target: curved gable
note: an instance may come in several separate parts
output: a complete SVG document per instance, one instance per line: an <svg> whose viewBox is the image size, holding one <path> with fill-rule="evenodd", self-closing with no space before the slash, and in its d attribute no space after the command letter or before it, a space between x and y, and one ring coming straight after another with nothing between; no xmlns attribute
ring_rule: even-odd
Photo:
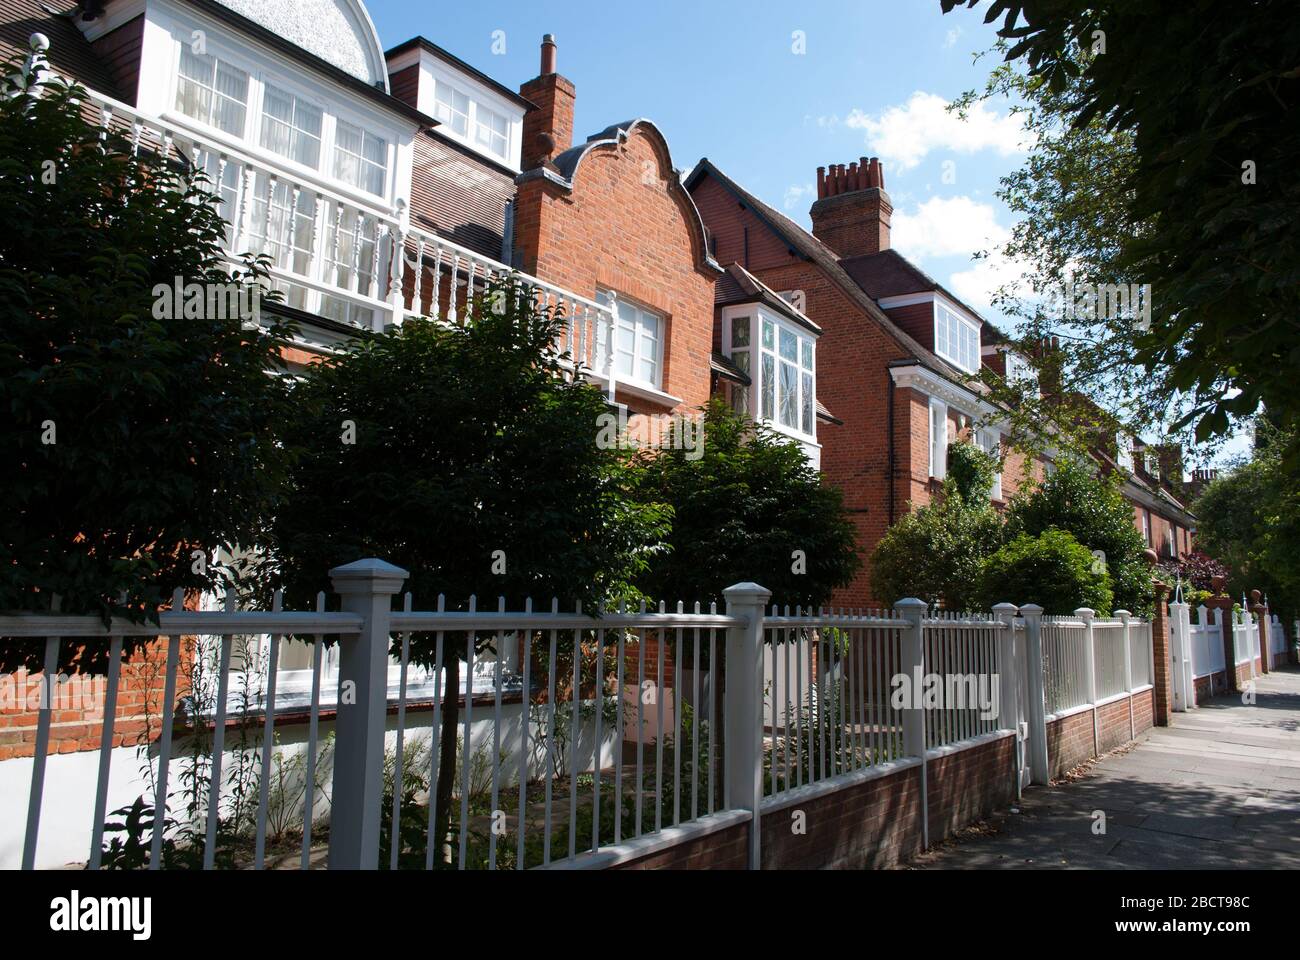
<svg viewBox="0 0 1300 960"><path fill-rule="evenodd" d="M389 91L386 63L373 22L361 0L215 0L220 4L274 32L285 39L368 84Z"/></svg>
<svg viewBox="0 0 1300 960"><path fill-rule="evenodd" d="M613 125L556 157L554 164L567 189L573 190L583 172L584 164L591 156L603 153L615 153L635 137L644 138L654 154L658 167L657 173L665 181L668 193L676 203L690 232L692 247L697 267L720 274L722 270L709 252L705 227L697 206L672 163L670 148L661 130L651 120L640 118L635 120Z"/></svg>

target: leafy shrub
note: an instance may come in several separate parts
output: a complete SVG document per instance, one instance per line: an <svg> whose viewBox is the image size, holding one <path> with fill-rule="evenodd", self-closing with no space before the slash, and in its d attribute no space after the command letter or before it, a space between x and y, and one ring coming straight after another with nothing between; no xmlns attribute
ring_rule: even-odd
<svg viewBox="0 0 1300 960"><path fill-rule="evenodd" d="M1094 555L1067 531L1050 529L1036 537L1021 534L988 558L983 567L979 585L980 606L985 609L999 602L1038 603L1049 614L1068 614L1081 607L1088 607L1106 615L1112 610L1113 596L1109 574L1096 567Z"/></svg>
<svg viewBox="0 0 1300 960"><path fill-rule="evenodd" d="M1106 478L1098 477L1092 465L1063 458L1054 473L1038 485L1014 497L1007 511L1007 538L1012 540L1021 535L1036 537L1053 528L1069 531L1088 551L1102 551L1114 596L1114 606L1144 617L1150 616L1152 606L1151 570L1144 556L1146 544L1134 524L1133 506L1120 493L1118 473ZM1021 602L1044 602L1020 589Z"/></svg>
<svg viewBox="0 0 1300 960"><path fill-rule="evenodd" d="M899 520L888 530L871 555L872 593L886 605L905 597L917 597L930 604L941 603L948 609L970 609L976 601L975 590L983 561L1002 544L1002 522L989 502L994 467L992 458L969 443L956 443L949 446L950 466L942 497Z"/></svg>

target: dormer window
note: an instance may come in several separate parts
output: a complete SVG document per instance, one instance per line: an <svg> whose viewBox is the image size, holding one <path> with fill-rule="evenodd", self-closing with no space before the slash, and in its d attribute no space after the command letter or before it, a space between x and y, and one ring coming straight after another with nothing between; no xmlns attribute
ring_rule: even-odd
<svg viewBox="0 0 1300 960"><path fill-rule="evenodd" d="M1122 468L1130 472L1134 471L1134 458L1133 441L1131 437L1121 432L1117 436L1117 464Z"/></svg>
<svg viewBox="0 0 1300 960"><path fill-rule="evenodd" d="M510 162L510 137L511 121L508 117L442 79L435 80L433 115L442 122L444 132L503 162Z"/></svg>
<svg viewBox="0 0 1300 960"><path fill-rule="evenodd" d="M177 87L176 109L188 116L235 136L242 137L245 130L249 85L249 74L243 70L205 54L196 54L188 47L182 46L179 67L180 75Z"/></svg>
<svg viewBox="0 0 1300 960"><path fill-rule="evenodd" d="M470 101L468 96L455 89L444 81L438 80L435 86L435 105L434 116L461 137L467 137L469 129Z"/></svg>
<svg viewBox="0 0 1300 960"><path fill-rule="evenodd" d="M980 335L978 326L936 299L935 306L935 352L959 368L971 374L978 372L980 363Z"/></svg>

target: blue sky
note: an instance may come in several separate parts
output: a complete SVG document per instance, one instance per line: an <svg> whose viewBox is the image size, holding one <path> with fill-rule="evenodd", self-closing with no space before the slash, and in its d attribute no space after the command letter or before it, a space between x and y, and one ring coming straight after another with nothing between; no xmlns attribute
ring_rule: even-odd
<svg viewBox="0 0 1300 960"><path fill-rule="evenodd" d="M1020 128L1003 103L981 106L968 123L959 122L942 107L967 89L981 88L995 58L972 62L973 53L990 48L995 32L979 12L964 7L944 16L938 0L801 0L706 0L642 3L578 0L553 5L503 0L489 4L432 5L426 0L369 0L367 5L386 49L419 33L513 89L537 74L540 37L553 32L558 44L558 70L577 85L575 137L583 139L610 124L638 117L652 118L668 137L675 165L685 171L704 155L771 205L808 227L817 166L880 155L894 207L893 245L991 321L1002 319L988 304L992 291L1015 274L1005 263L972 260L972 254L995 247L1011 228L1011 216L995 195L999 177L1016 169L1023 155ZM494 53L495 31L504 31L504 53Z"/></svg>

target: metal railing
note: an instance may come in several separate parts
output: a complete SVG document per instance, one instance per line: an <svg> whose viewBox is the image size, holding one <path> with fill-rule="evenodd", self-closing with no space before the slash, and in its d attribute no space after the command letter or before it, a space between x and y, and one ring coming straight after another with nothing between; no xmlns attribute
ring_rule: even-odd
<svg viewBox="0 0 1300 960"><path fill-rule="evenodd" d="M87 866L220 867L519 869L592 863L609 847L624 849L716 815L754 817L762 804L812 786L835 789L875 770L1014 730L1027 738L1036 781L1046 777L1045 717L1092 689L1092 617L1044 618L1037 607L1002 604L990 614L928 614L921 600L901 600L892 611L768 610L769 591L749 583L724 590L726 609L561 610L555 600L545 609L480 609L475 599L453 610L442 596L426 611L407 593L393 609L407 573L380 560L364 560L330 571L342 610L286 611L277 593L271 611L185 611L181 595L153 624L39 613L0 617L0 636L43 642L44 676L53 677L70 649L101 644L108 654L89 804L71 821L61 794L52 843L78 836ZM40 850L49 764L66 779L65 759L49 753L58 706L48 697L40 702L21 846L23 868L52 864ZM1143 657L1142 623L1125 619L1116 630L1134 659ZM750 830L749 863L758 865L759 830ZM134 749L140 776L122 775ZM124 657L126 639L150 641Z"/></svg>

